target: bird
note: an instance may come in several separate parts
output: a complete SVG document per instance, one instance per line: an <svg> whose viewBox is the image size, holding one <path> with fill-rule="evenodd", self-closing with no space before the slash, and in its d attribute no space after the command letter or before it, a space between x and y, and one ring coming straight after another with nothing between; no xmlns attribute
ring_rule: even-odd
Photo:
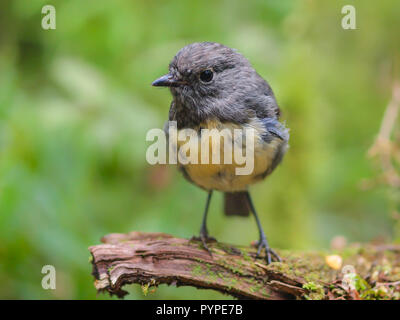
<svg viewBox="0 0 400 320"><path fill-rule="evenodd" d="M154 87L169 87L172 96L167 123L163 130L168 131L170 122L175 121L178 133L189 128L195 131L199 140L204 129L230 130L251 128L254 132L254 167L252 173L239 176L235 170L239 165L235 162L228 164L178 163L178 168L187 180L207 192L207 197L199 237L204 248L211 254L207 244L215 239L209 235L207 224L207 215L213 191L224 192L224 209L225 215L249 216L250 212L254 217L258 228L259 238L257 245L257 259L263 254L267 264L281 260L277 253L270 247L260 220L249 192L249 187L270 175L282 160L288 148L289 130L284 123L280 121L281 112L271 87L256 71L248 60L237 50L216 42L196 42L187 45L178 51L169 64L169 72L151 83ZM211 147L221 147L212 143ZM174 147L179 150L181 144ZM221 150L210 150L213 152Z"/></svg>

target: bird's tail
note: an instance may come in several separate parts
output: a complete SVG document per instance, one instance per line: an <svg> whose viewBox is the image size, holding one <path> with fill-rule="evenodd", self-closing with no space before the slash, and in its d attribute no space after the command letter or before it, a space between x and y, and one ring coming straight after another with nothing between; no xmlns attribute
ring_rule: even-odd
<svg viewBox="0 0 400 320"><path fill-rule="evenodd" d="M249 215L250 209L248 202L247 195L247 191L243 191L245 192L235 192L231 193L225 192L224 195L224 209L225 215L230 216L234 215L241 216L247 216Z"/></svg>

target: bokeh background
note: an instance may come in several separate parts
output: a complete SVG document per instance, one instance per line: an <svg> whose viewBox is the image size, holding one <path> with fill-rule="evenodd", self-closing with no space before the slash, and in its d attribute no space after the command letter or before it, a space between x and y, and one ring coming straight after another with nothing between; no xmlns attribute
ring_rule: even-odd
<svg viewBox="0 0 400 320"><path fill-rule="evenodd" d="M95 295L87 246L98 244L101 236L111 232L148 231L170 233L180 237L189 237L198 232L206 196L205 192L189 184L173 169L147 165L144 152L150 143L145 141L146 132L151 128L162 127L167 115L171 98L168 90L149 86L152 80L165 73L170 60L181 47L194 41L217 41L237 49L249 59L260 74L271 83L283 112L283 118L291 129L291 146L282 164L265 182L253 187L253 196L271 245L277 248L310 250L329 248L333 237L343 235L350 243L377 240L394 241L399 238L396 210L397 189L375 181L382 169L367 154L380 128L385 109L391 98L400 46L400 1L266 1L153 1L114 0L80 1L1 0L0 8L0 298L21 299L109 299L108 295ZM217 194L211 205L208 225L212 235L226 242L246 245L258 237L253 219L225 218L222 213L222 196ZM140 286L130 286L128 299L226 298L212 291L161 286L156 292L144 297ZM344 30L341 26L341 7L347 4L356 5L357 30ZM42 265L54 265L57 271L57 290L42 290ZM56 30L43 30L41 9L47 3L56 7Z"/></svg>

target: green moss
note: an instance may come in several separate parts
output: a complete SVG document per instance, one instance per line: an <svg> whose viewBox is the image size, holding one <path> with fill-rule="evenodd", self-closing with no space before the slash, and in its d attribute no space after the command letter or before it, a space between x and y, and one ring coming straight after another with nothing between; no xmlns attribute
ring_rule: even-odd
<svg viewBox="0 0 400 320"><path fill-rule="evenodd" d="M112 266L107 269L108 273L112 273L111 272L115 267L116 266Z"/></svg>
<svg viewBox="0 0 400 320"><path fill-rule="evenodd" d="M197 277L201 276L202 274L203 276L203 271L201 267L201 266L196 264L196 266L195 264L192 270L192 274Z"/></svg>
<svg viewBox="0 0 400 320"><path fill-rule="evenodd" d="M212 281L215 282L217 279L217 273L213 271L212 266L211 264L206 264L206 268L205 268L198 264L193 264L191 272L193 276L206 278L206 282L209 283ZM221 279L225 278L222 276L220 276Z"/></svg>
<svg viewBox="0 0 400 320"><path fill-rule="evenodd" d="M307 290L308 292L307 296L306 294L305 297L306 299L315 300L321 300L325 298L325 294L323 286L315 283L313 282L308 282L302 285L303 289Z"/></svg>
<svg viewBox="0 0 400 320"><path fill-rule="evenodd" d="M146 295L147 297L148 293L154 293L156 290L157 283L156 282L154 279L151 279L151 281L149 283L143 284L141 286L142 291L145 297ZM150 286L151 287L155 287L153 289L149 291Z"/></svg>
<svg viewBox="0 0 400 320"><path fill-rule="evenodd" d="M249 262L253 262L253 260L247 252L243 252L242 257L243 255L244 260L248 261Z"/></svg>
<svg viewBox="0 0 400 320"><path fill-rule="evenodd" d="M236 286L236 285L238 282L239 281L235 278L231 278L230 281L230 286L232 287Z"/></svg>
<svg viewBox="0 0 400 320"><path fill-rule="evenodd" d="M284 262L275 262L262 268L256 265L255 262L263 263L259 260L254 259L255 249L246 247L234 248L228 245L217 243L212 243L213 247L218 248L216 252L219 256L223 254L219 249L239 257L220 258L216 261L218 266L209 263L202 267L193 268L193 272L211 281L223 281L230 291L238 282L246 284L251 292L268 295L268 288L265 288L265 269L278 273L282 273L286 276L304 282L303 288L307 291L303 298L310 299L325 299L327 290L336 297L343 297L347 299L349 294L336 285L335 281L343 276L341 270L334 270L325 263L325 256L333 252L297 252L279 251ZM343 265L353 265L356 271L354 282L356 289L361 299L394 299L399 297L398 287L376 285L383 275L386 282L394 282L400 280L400 267L397 254L391 251L387 252L379 251L374 247L366 247L362 250L355 246L343 250L336 253L344 259ZM253 276L255 271L259 272L260 278L252 278L246 277L250 272ZM226 279L228 271L236 275L236 279ZM204 264L204 260L199 262Z"/></svg>
<svg viewBox="0 0 400 320"><path fill-rule="evenodd" d="M143 284L141 287L142 291L144 296L147 296L150 285L148 282L147 284Z"/></svg>
<svg viewBox="0 0 400 320"><path fill-rule="evenodd" d="M313 282L308 282L302 285L303 289L305 289L309 291L316 291L317 289L317 285Z"/></svg>
<svg viewBox="0 0 400 320"><path fill-rule="evenodd" d="M227 260L225 260L221 259L217 260L217 263L222 266L226 269L232 272L242 276L246 275L245 270L246 265L242 262L241 263L237 263L237 262L241 260L234 261L236 262L234 263L230 263L230 264L225 261ZM238 267L235 263L236 263L239 265Z"/></svg>
<svg viewBox="0 0 400 320"><path fill-rule="evenodd" d="M260 283L258 283L255 285L251 287L251 291L254 292L260 293L261 289L265 286L264 284L259 282Z"/></svg>

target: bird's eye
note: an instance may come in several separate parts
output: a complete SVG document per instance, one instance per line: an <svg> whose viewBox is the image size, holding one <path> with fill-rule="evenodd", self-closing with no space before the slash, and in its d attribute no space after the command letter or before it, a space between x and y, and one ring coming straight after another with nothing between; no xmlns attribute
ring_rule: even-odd
<svg viewBox="0 0 400 320"><path fill-rule="evenodd" d="M203 71L200 74L200 80L203 82L210 82L213 78L213 71L209 69L207 69Z"/></svg>

